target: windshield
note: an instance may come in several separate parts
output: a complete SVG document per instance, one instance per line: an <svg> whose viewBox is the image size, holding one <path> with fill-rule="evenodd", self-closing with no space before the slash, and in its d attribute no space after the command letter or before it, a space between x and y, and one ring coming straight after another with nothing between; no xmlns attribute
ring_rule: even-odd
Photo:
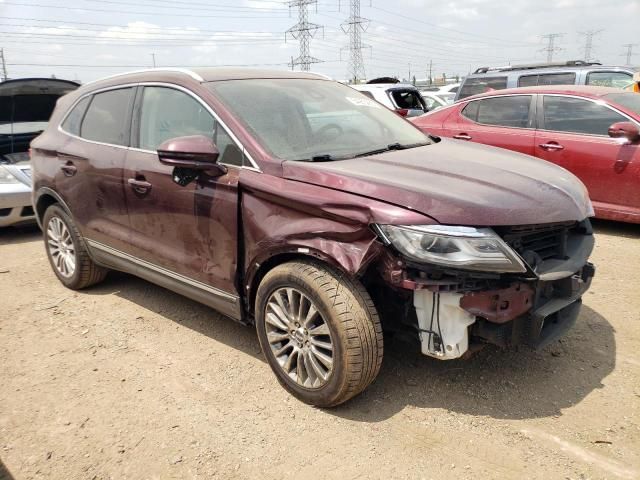
<svg viewBox="0 0 640 480"><path fill-rule="evenodd" d="M604 95L603 98L610 102L617 104L623 107L628 110L632 111L640 116L640 95L637 93L630 93L617 93Z"/></svg>
<svg viewBox="0 0 640 480"><path fill-rule="evenodd" d="M386 107L349 87L335 82L309 79L252 79L208 83L208 86L236 116L252 134L272 155L285 160L330 160L350 158L370 152L386 150L390 148L407 148L431 143L428 137Z"/></svg>

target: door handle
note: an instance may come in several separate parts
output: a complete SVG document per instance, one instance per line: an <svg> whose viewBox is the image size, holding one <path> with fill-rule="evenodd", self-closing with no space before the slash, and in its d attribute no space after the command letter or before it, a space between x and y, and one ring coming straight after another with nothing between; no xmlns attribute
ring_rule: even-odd
<svg viewBox="0 0 640 480"><path fill-rule="evenodd" d="M145 180L141 180L133 178L129 178L128 181L129 186L138 194L145 194L149 192L153 185Z"/></svg>
<svg viewBox="0 0 640 480"><path fill-rule="evenodd" d="M70 177L74 176L77 172L77 167L76 167L70 162L68 162L60 167L63 172L64 176Z"/></svg>
<svg viewBox="0 0 640 480"><path fill-rule="evenodd" d="M465 133L461 133L453 136L454 139L465 140L471 140L472 138L471 136Z"/></svg>
<svg viewBox="0 0 640 480"><path fill-rule="evenodd" d="M551 142L547 143L539 144L539 147L545 150L555 150L557 151L562 150L565 148L563 146L555 142Z"/></svg>

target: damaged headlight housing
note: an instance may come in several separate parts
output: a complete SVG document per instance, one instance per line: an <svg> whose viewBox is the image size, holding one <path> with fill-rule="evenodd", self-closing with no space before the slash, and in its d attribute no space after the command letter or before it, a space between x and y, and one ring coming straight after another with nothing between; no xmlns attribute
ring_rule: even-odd
<svg viewBox="0 0 640 480"><path fill-rule="evenodd" d="M468 270L498 272L526 272L526 268L523 262L515 252L490 228L481 228L439 225L414 226L376 225L386 241L391 244L401 253L413 261L421 262Z"/></svg>
<svg viewBox="0 0 640 480"><path fill-rule="evenodd" d="M0 165L0 184L11 184L20 183L7 169Z"/></svg>

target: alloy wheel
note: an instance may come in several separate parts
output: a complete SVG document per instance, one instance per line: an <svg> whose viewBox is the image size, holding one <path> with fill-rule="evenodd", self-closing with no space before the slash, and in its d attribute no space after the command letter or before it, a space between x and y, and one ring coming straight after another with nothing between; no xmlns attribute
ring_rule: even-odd
<svg viewBox="0 0 640 480"><path fill-rule="evenodd" d="M63 221L58 217L54 216L50 220L47 226L47 245L56 270L64 277L71 277L75 271L76 265L76 253L70 231Z"/></svg>
<svg viewBox="0 0 640 480"><path fill-rule="evenodd" d="M266 333L271 351L282 369L288 376L300 386L311 389L318 389L327 383L332 372L334 357L334 346L328 325L309 297L295 288L288 287L279 289L272 293L266 305L265 320Z"/></svg>

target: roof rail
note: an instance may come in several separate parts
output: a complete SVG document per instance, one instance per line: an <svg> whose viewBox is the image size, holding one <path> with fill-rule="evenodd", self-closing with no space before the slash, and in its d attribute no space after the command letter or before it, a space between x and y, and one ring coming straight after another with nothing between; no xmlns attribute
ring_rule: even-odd
<svg viewBox="0 0 640 480"><path fill-rule="evenodd" d="M498 67L481 67L474 71L474 74L481 74L493 71L508 71L534 69L547 68L569 67L573 67L597 65L603 65L598 62L588 62L581 60L569 60L571 61L561 62L545 63L531 64L513 65Z"/></svg>
<svg viewBox="0 0 640 480"><path fill-rule="evenodd" d="M170 72L183 73L190 76L195 80L199 82L204 82L204 79L199 75L191 70L182 68L176 68L170 67L164 68L153 68L130 71L120 73L101 78L87 83L85 85L108 79L116 78L122 76L132 74L151 72L159 72L166 71Z"/></svg>

